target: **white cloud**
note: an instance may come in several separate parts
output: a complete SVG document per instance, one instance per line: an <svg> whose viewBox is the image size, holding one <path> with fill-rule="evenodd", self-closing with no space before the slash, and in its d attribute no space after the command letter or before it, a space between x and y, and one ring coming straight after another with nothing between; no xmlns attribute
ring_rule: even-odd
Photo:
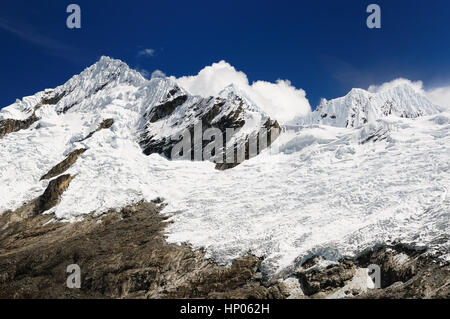
<svg viewBox="0 0 450 319"><path fill-rule="evenodd" d="M218 95L223 89L231 84L235 85L246 93L248 97L266 112L270 117L283 123L297 116L305 115L311 111L311 107L307 98L304 90L295 88L289 80L278 80L274 83L263 81L258 81L250 84L246 74L237 70L228 63L222 60L204 68L195 76L187 76L176 79L172 77L178 84L193 94L200 95L205 97L209 96Z"/></svg>
<svg viewBox="0 0 450 319"><path fill-rule="evenodd" d="M368 91L373 92L381 92L399 85L402 84L408 84L414 88L418 92L424 95L433 103L437 105L445 108L450 109L450 86L433 88L428 90L424 89L422 81L418 81L414 82L403 78L399 78L392 81L384 83L380 85L371 85L368 89Z"/></svg>
<svg viewBox="0 0 450 319"><path fill-rule="evenodd" d="M156 71L152 72L151 77L151 79L158 78L165 78L166 76L166 74L160 70L154 70Z"/></svg>
<svg viewBox="0 0 450 319"><path fill-rule="evenodd" d="M137 70L144 78L148 79L150 75L150 74L147 70L143 69L137 69Z"/></svg>
<svg viewBox="0 0 450 319"><path fill-rule="evenodd" d="M378 92L382 92L403 84L407 84L414 88L418 93L420 93L424 94L425 92L423 89L423 83L422 81L418 81L414 82L410 80L403 78L398 78L388 82L384 83L380 85L371 85L368 89L368 91L373 93Z"/></svg>
<svg viewBox="0 0 450 319"><path fill-rule="evenodd" d="M142 56L153 57L155 55L156 51L154 49L148 48L149 49L144 49L139 51L138 54L138 56Z"/></svg>
<svg viewBox="0 0 450 319"><path fill-rule="evenodd" d="M428 98L434 103L438 105L446 108L450 110L450 86L446 86L448 87L443 87L431 89L427 93Z"/></svg>

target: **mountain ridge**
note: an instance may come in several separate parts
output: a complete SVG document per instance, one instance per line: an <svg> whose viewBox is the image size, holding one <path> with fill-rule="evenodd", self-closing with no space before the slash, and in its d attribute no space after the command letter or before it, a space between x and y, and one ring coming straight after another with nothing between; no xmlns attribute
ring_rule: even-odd
<svg viewBox="0 0 450 319"><path fill-rule="evenodd" d="M47 89L17 101L10 106L0 109L0 120L25 120L30 117L31 113L44 105L56 105L57 114L67 112L72 108L79 111L84 111L89 107L82 101L89 100L91 96L111 86L127 86L135 88L134 97L140 95L142 101L134 104L134 109L144 114L144 118L156 106L171 101L167 98L163 98L174 89L179 95L196 97L180 86L173 80L167 77L160 77L148 80L143 77L139 72L132 69L124 62L120 60L102 56L99 61L88 67L79 74L72 77L65 83L53 89ZM378 92L373 92L355 87L344 96L329 100L323 99L316 110L304 116L293 119L286 124L291 125L301 125L322 124L341 127L360 127L369 121L373 121L391 115L409 118L436 114L443 111L443 108L432 103L412 85L407 83L400 83L395 86ZM223 89L216 97L227 99L228 95L233 94L241 98L249 111L263 114L266 119L267 115L234 83ZM175 101L178 107L186 102L187 98L183 101ZM106 103L95 105L100 108L112 101L106 101Z"/></svg>
<svg viewBox="0 0 450 319"><path fill-rule="evenodd" d="M327 101L323 99L315 111L302 118L297 118L290 122L291 125L304 125L321 124L342 127L350 127L357 128L362 126L370 121L374 121L391 115L406 118L416 118L422 116L437 114L443 111L443 108L434 104L424 95L416 90L415 86L405 83L399 83L394 87L376 92L372 92L358 88L353 88L347 95Z"/></svg>

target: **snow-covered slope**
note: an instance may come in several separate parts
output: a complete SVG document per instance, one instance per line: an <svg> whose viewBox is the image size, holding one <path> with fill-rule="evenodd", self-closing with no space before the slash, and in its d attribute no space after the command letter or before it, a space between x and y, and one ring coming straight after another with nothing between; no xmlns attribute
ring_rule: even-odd
<svg viewBox="0 0 450 319"><path fill-rule="evenodd" d="M178 243L188 242L195 248L205 247L208 256L225 263L249 252L264 257L263 270L268 275L281 274L315 252L333 260L342 255L353 255L377 243L395 241L428 247L449 257L448 237L450 206L450 114L444 113L413 118L422 114L436 113L437 109L416 95L411 96L404 90L406 102L397 100L389 109L398 116L381 116L375 105L385 105L383 97L361 92L361 99L381 101L369 106L375 117L365 124L361 112L355 127L346 127L345 119L350 116L345 99L333 105L339 123L305 125L299 132L286 132L280 136L271 149L231 170L218 172L212 162L173 161L152 152L145 153L147 142L143 137L158 141L181 129L203 119L217 104L221 105L207 123L232 119L231 125L245 121L241 132L250 132L258 128L268 117L235 87L225 88L220 96L207 99L193 96L168 79L160 78L148 81L119 61L103 57L98 63L58 88L39 93L0 111L1 118L27 119L34 111L39 119L28 128L6 134L0 141L0 213L17 208L41 195L50 181L40 178L75 149L87 149L67 171L73 178L59 204L46 213L54 213L57 220L73 221L93 212L98 215L136 202L163 197L168 205L164 211L174 222L167 227L168 241ZM106 119L114 119L113 127L98 131L85 140ZM357 90L350 94L353 105Z"/></svg>
<svg viewBox="0 0 450 319"><path fill-rule="evenodd" d="M316 110L305 117L296 119L288 124L299 125L321 124L342 127L360 127L368 122L392 115L404 118L415 118L421 116L436 114L442 111L442 108L434 104L425 97L422 93L417 91L413 86L406 83L400 83L400 85L377 92L372 93L362 89L352 89L346 96L328 101L323 99L321 103Z"/></svg>
<svg viewBox="0 0 450 319"><path fill-rule="evenodd" d="M173 179L181 179L180 185L188 185L179 201L172 201L166 213L173 214L174 223L169 228L169 241L188 242L197 248L206 247L210 256L226 262L249 251L265 258L263 265L266 272L272 274L287 268L313 254L324 255L334 261L344 254L352 256L376 244L397 241L416 246L423 246L449 253L448 231L450 223L450 113L416 119L384 119L364 126L358 130L318 125L312 126L296 133L286 133L277 140L278 154L263 154L224 174L211 171L196 179L195 186L190 180L194 172L173 173Z"/></svg>

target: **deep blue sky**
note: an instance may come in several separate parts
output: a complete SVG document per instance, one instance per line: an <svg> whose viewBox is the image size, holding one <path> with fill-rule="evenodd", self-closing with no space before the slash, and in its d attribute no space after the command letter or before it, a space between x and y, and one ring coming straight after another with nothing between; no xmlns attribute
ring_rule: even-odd
<svg viewBox="0 0 450 319"><path fill-rule="evenodd" d="M130 0L124 1L86 0L2 0L0 6L0 107L7 106L19 98L62 84L72 76L98 60L102 54L121 59L132 67L152 71L158 68L170 76L193 75L205 66L223 59L248 75L250 81L289 79L295 87L305 89L312 106L317 105L321 97L332 98L344 95L353 87L367 88L371 84L378 84L399 77L423 81L428 88L450 84L450 1L446 0L340 0L290 1L278 0L236 1L232 0L184 1L174 0L168 1ZM78 3L82 10L82 30L70 30L66 28L66 6L71 3ZM378 3L382 9L382 29L372 31L366 27L366 6L371 3ZM138 56L138 51L149 47L156 51L153 57Z"/></svg>

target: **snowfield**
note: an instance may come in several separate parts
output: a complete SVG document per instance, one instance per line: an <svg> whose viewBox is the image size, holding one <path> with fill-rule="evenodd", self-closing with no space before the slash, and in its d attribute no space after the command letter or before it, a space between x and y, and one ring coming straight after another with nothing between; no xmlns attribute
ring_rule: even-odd
<svg viewBox="0 0 450 319"><path fill-rule="evenodd" d="M312 123L301 127L290 126L279 138L271 149L231 170L219 171L209 162L170 161L159 155L145 156L136 138L142 115L165 93L158 91L161 79L146 81L135 74L122 71L113 84L98 92L84 81L92 81L92 74L83 78L83 74L68 82L73 94L63 99L57 106L44 106L37 111L40 120L29 129L6 135L0 141L0 211L13 210L42 194L49 182L39 179L72 151L81 148L88 149L66 173L75 176L59 205L46 213L54 213L57 220L73 222L92 212L100 215L111 209L117 209L144 199L149 201L161 196L168 204L163 213L171 216L172 223L167 228L168 242L189 243L195 248L204 248L208 256L224 264L250 252L264 258L263 272L270 277L286 273L307 257L317 253L333 261L344 255L354 255L379 243L398 241L416 246L425 246L449 259L450 181L450 112L414 118L401 118L394 115L371 120L359 128L338 127ZM28 98L0 111L1 117L23 119L26 106L43 95L42 91L34 98ZM98 127L99 122L111 117L116 121L111 129L99 131L83 142L77 142ZM82 101L64 114L57 112L78 100ZM150 103L149 96L157 96ZM107 78L110 73L101 76Z"/></svg>
<svg viewBox="0 0 450 319"><path fill-rule="evenodd" d="M216 172L212 170L199 174L196 168L176 170L169 178L186 187L178 200L170 200L166 213L173 215L174 223L168 227L169 242L189 242L196 248L205 247L210 256L224 263L248 252L264 257L263 270L269 274L282 273L312 254L322 255L334 261L343 255L352 256L379 243L399 241L416 246L426 246L433 250L449 254L448 236L450 215L450 199L447 192L450 187L450 114L415 119L385 119L357 131L323 126L306 128L296 133L284 133L277 142L280 153L261 155L228 172ZM389 130L386 140L361 144L370 131L377 131L381 128ZM435 125L436 121L446 124Z"/></svg>

